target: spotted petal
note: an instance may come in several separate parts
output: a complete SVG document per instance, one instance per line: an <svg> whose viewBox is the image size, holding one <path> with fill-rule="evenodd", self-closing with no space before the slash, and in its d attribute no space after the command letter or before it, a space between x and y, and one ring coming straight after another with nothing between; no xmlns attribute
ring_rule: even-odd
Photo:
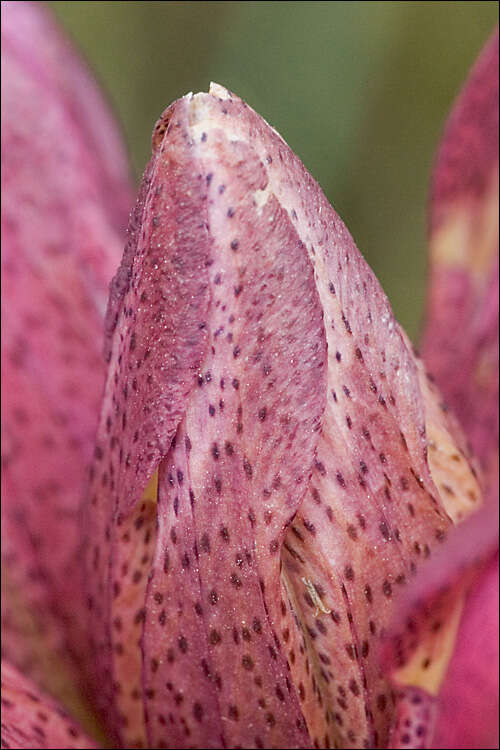
<svg viewBox="0 0 500 750"><path fill-rule="evenodd" d="M296 511L309 478L325 395L325 344L320 304L304 249L287 214L266 188L270 178L246 137L233 138L229 128L243 118L233 115L224 128L218 124L224 104L213 94L182 98L164 114L154 134L154 155L144 181L124 261L110 305L110 364L98 438L91 503L95 503L89 560L98 581L91 600L102 656L119 687L116 700L123 735L136 744L146 736L150 745L242 746L308 746L307 733L274 631L279 587L279 552L286 525ZM147 711L141 738L136 705L142 695ZM138 638L141 642L144 665L143 689ZM228 107L244 108L240 101L228 102ZM107 528L108 544L98 543ZM128 731L132 711L137 722Z"/></svg>
<svg viewBox="0 0 500 750"><path fill-rule="evenodd" d="M171 106L160 119L153 137L153 158L145 174L126 249L108 309L109 367L94 462L87 535L90 620L102 670L112 685L106 701L123 742L161 746L245 747L385 745L394 722L396 700L374 654L380 631L389 621L398 594L434 546L441 544L453 517L465 514L479 501L478 488L457 423L440 408L441 399L394 319L385 295L321 190L278 134L241 100L215 84L208 94L188 95ZM429 435L437 448L428 456ZM451 500L441 488L446 476Z"/></svg>

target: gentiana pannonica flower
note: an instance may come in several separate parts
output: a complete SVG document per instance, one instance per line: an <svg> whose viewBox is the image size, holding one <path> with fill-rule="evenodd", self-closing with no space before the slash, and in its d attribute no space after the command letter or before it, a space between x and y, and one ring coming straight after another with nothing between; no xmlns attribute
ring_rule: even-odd
<svg viewBox="0 0 500 750"><path fill-rule="evenodd" d="M498 537L497 528L498 414L498 36L489 40L452 112L437 158L430 203L430 294L422 360L394 317L385 294L320 188L280 135L237 96L218 84L175 101L161 116L153 132L152 152L129 223L125 251L120 262L127 213L132 204L126 157L104 100L45 10L29 2L2 5L2 149L4 480L4 747L132 747L325 748L495 747L497 733ZM64 703L81 725L60 709Z"/></svg>

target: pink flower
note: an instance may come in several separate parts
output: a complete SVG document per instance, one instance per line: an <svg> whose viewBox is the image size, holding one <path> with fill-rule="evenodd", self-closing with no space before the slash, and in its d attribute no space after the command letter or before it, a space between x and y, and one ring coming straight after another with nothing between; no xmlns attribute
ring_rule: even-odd
<svg viewBox="0 0 500 750"><path fill-rule="evenodd" d="M496 476L498 469L498 35L488 42L454 109L438 154L430 210L431 287L423 354L432 379L392 314L387 298L321 190L280 136L240 99L221 86L177 100L164 112L153 132L153 150L129 224L127 244L117 273L131 191L124 153L108 110L87 73L39 4L4 3L2 70L4 348L4 639L2 747L14 747L204 747L495 747L498 706L498 550ZM107 286L114 272L102 335ZM81 725L61 710L64 703Z"/></svg>

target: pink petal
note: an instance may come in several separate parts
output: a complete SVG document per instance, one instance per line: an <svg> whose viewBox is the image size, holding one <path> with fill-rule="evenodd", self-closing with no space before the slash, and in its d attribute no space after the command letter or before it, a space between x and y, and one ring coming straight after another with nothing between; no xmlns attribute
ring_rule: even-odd
<svg viewBox="0 0 500 750"><path fill-rule="evenodd" d="M459 630L457 650L451 662L447 677L439 697L438 719L433 748L497 748L499 743L498 720L499 651L498 646L499 612L498 557L491 561L469 598Z"/></svg>
<svg viewBox="0 0 500 750"><path fill-rule="evenodd" d="M1 744L2 748L96 748L97 746L56 702L40 691L36 685L8 662L2 661L1 671L2 679L2 717Z"/></svg>
<svg viewBox="0 0 500 750"><path fill-rule="evenodd" d="M82 634L84 602L82 569L79 561L80 531L78 515L97 421L96 417L103 384L102 323L108 284L119 259L121 241L117 228L124 225L129 189L125 156L106 106L84 68L55 29L41 4L3 3L2 8L2 297L4 330L2 335L3 453L3 549L7 586L3 646L10 660L35 676L40 684L71 702L77 700L78 679L67 653L72 652L77 661L85 657Z"/></svg>
<svg viewBox="0 0 500 750"><path fill-rule="evenodd" d="M108 308L109 368L94 465L88 555L92 626L103 674L114 686L107 699L124 743L163 746L305 746L309 741L303 730L305 720L314 745L385 746L394 720L397 699L375 656L381 630L389 624L396 601L420 562L443 542L451 518L470 511L480 497L458 426L440 406L441 400L394 319L386 298L343 225L316 184L278 134L239 99L215 84L210 93L184 97L166 111L153 136L154 149L131 225L129 242ZM470 491L470 498L460 497L460 486ZM440 487L445 478L450 496Z"/></svg>
<svg viewBox="0 0 500 750"><path fill-rule="evenodd" d="M231 145L222 129L211 131L209 149L193 148L195 102L185 97L168 109L157 128L168 131L164 139L155 134L155 150L136 215L142 217L133 247L124 255L132 274L119 303L111 301L117 315L95 465L94 493L98 502L91 539L98 540L104 527L110 529L110 552L94 541L89 553L101 575L91 606L105 617L99 636L105 660L106 648L113 647L114 675L119 684L117 706L123 716L131 685L140 690L125 668L145 620L143 641L148 744L186 744L227 745L307 746L308 740L297 699L286 678L286 662L278 651L273 627L279 583L279 551L285 527L298 506L310 473L325 391L324 340L320 306L304 250L288 216L274 199L260 212L252 197L265 189L268 179L262 165L245 140ZM153 513L137 505L146 481L165 455L159 471L158 526L154 559L145 561L137 595L128 597L137 628L131 638L129 609L123 606L115 611L111 597L130 584L123 563L127 545L144 535L145 521L149 517L148 537L155 533ZM219 115L219 99L203 94L196 104L214 108L214 122ZM137 727L124 727L123 735L135 740ZM257 704L260 697L266 695L266 711ZM150 586L144 588L150 566ZM175 722L164 728L170 714Z"/></svg>
<svg viewBox="0 0 500 750"><path fill-rule="evenodd" d="M63 104L70 125L85 151L85 170L104 206L107 219L120 234L125 230L132 199L129 164L118 125L115 121L109 104L96 84L93 75L54 20L48 9L38 2L4 2L2 6L2 21L3 43L9 56L13 56L42 91L50 92Z"/></svg>
<svg viewBox="0 0 500 750"><path fill-rule="evenodd" d="M460 594L477 585L484 573L485 565L489 566L498 546L498 529L496 523L496 512L491 505L485 505L480 511L474 514L464 523L457 528L453 529L445 543L421 570L400 602L392 623L390 632L391 640L385 651L385 657L391 662L392 666L399 667L408 660L410 654L424 637L429 637L432 630L438 630L436 623L443 623L447 613Z"/></svg>
<svg viewBox="0 0 500 750"><path fill-rule="evenodd" d="M406 661L419 644L426 643L430 652L435 649L447 617L468 592L462 621L458 629L457 646L436 703L436 736L433 747L494 747L498 737L498 671L491 663L498 664L498 578L491 560L498 547L498 122L498 34L494 35L481 55L451 115L438 155L431 197L431 281L429 309L424 351L426 360L447 399L454 409L484 467L485 506L452 533L443 547L421 571L401 603L389 631L392 642L385 655L397 665Z"/></svg>
<svg viewBox="0 0 500 750"><path fill-rule="evenodd" d="M442 144L438 152L431 192L430 222L431 274L427 327L424 342L425 360L451 407L455 410L477 454L486 465L498 452L498 32L496 32L477 61L447 123Z"/></svg>
<svg viewBox="0 0 500 750"><path fill-rule="evenodd" d="M455 579L460 586L457 571L478 556L488 560L498 543L498 150L498 30L485 48L473 69L449 119L438 155L432 192L431 213L431 243L432 279L425 345L426 358L446 396L467 430L472 445L485 466L488 506L478 519L473 518L457 532L444 562L441 577L448 585ZM498 747L498 562L490 562L480 578L474 577L475 585L467 601L458 636L458 648L452 659L440 698L435 747ZM456 238L455 250L443 258L442 247L447 247L447 235ZM459 336L448 337L449 329L461 332ZM455 344L451 352L449 342Z"/></svg>

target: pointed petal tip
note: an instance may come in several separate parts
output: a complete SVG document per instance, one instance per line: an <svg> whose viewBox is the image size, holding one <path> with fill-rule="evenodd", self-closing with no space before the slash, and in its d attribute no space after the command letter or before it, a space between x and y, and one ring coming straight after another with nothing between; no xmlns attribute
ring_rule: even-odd
<svg viewBox="0 0 500 750"><path fill-rule="evenodd" d="M222 100L231 98L232 94L226 87L215 82L210 82L209 90L209 94L217 98Z"/></svg>

